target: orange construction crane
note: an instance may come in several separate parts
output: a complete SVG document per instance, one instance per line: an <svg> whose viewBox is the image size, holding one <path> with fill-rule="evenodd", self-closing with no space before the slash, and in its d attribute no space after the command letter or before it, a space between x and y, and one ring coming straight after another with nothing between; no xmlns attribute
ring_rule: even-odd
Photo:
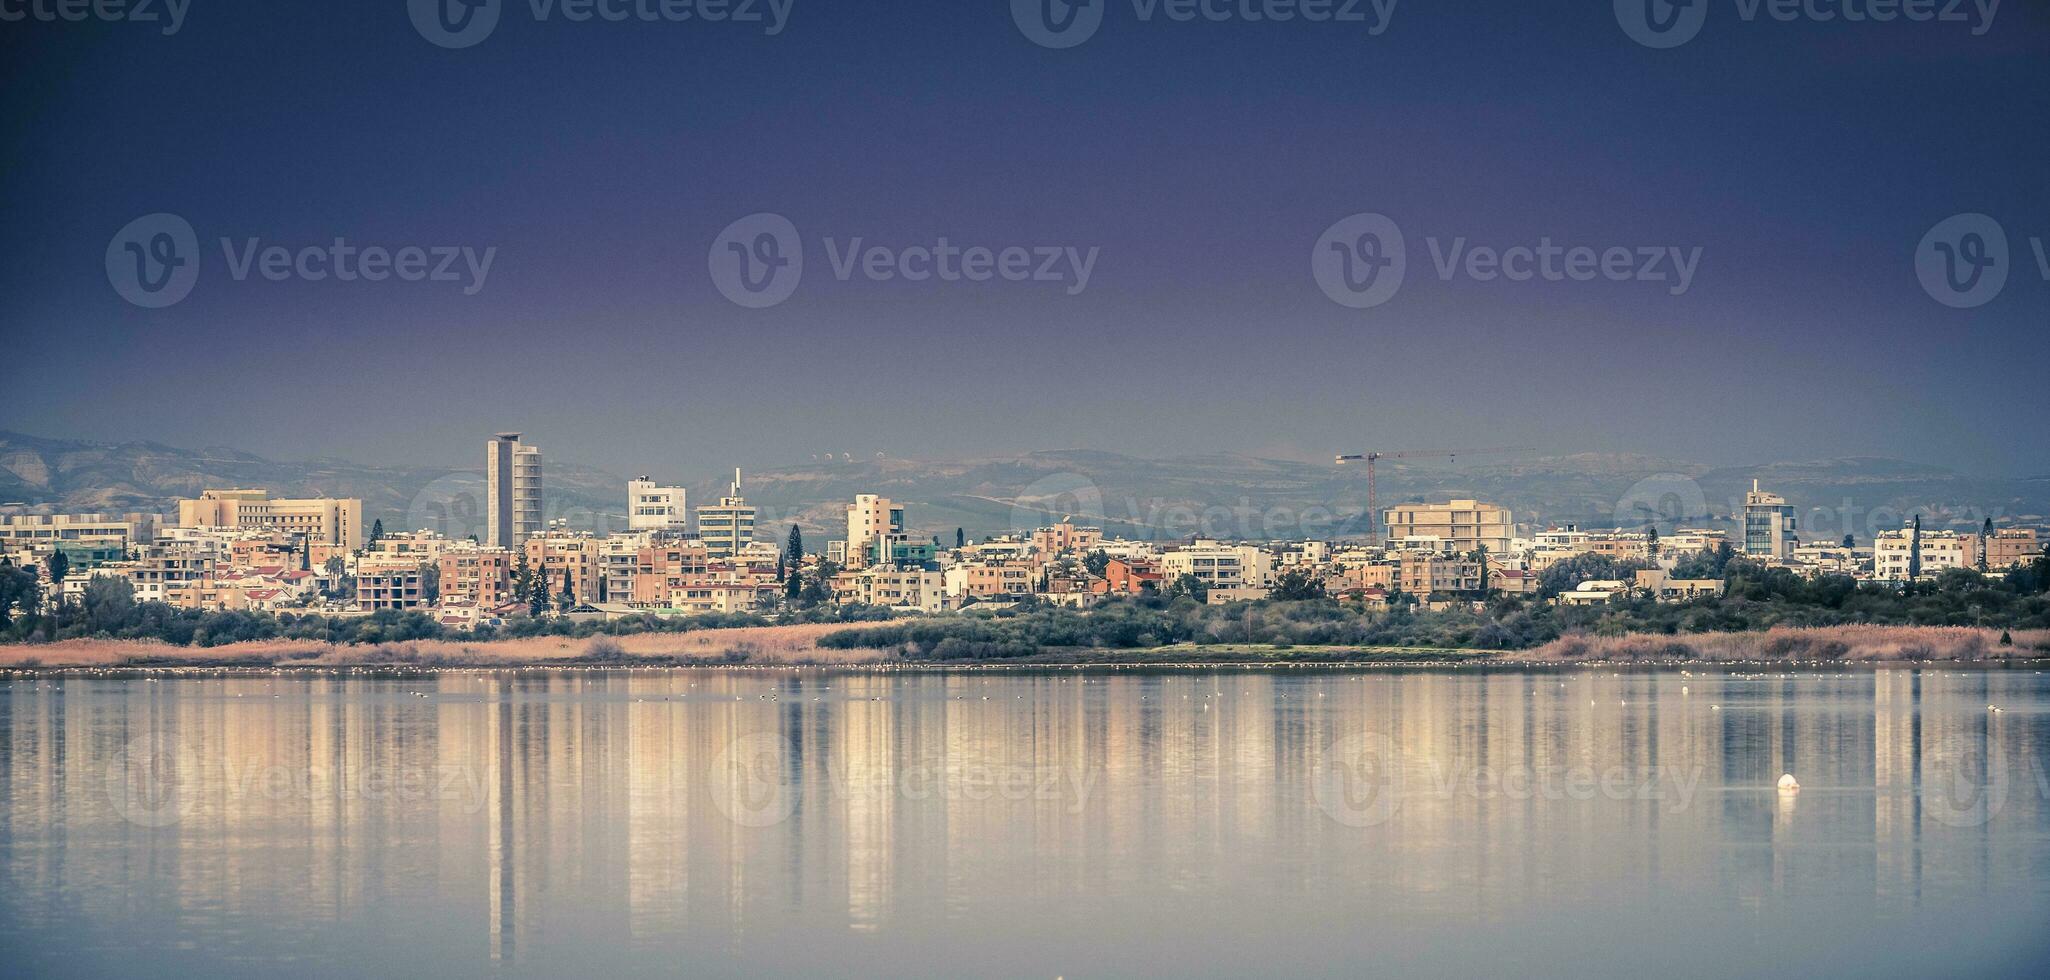
<svg viewBox="0 0 2050 980"><path fill-rule="evenodd" d="M1412 450L1342 454L1335 457L1335 465L1343 465L1349 462L1364 462L1366 466L1367 484L1367 524L1369 545L1380 545L1379 520L1375 464L1378 459L1442 458L1455 460L1458 456L1528 451L1529 447L1498 447L1472 450Z"/></svg>

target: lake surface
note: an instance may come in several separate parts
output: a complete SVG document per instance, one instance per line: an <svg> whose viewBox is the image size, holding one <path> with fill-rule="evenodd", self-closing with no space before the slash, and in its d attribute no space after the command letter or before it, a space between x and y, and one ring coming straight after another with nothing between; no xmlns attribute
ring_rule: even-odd
<svg viewBox="0 0 2050 980"><path fill-rule="evenodd" d="M2049 677L2030 671L1897 670L1751 675L1662 672L853 672L752 670L446 672L414 677L265 675L175 679L23 678L0 682L0 963L8 976L747 974L1092 976L1213 974L1818 975L1824 976L2039 975L2050 959ZM1792 795L1773 788L1783 771L1802 784Z"/></svg>

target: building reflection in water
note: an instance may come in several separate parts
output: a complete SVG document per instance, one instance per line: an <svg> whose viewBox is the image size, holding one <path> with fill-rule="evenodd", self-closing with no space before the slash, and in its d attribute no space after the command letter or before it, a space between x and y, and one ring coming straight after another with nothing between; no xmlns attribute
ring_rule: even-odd
<svg viewBox="0 0 2050 980"><path fill-rule="evenodd" d="M1486 922L1529 916L1535 907L1610 907L1692 896L1710 906L1761 911L1824 893L1877 917L1909 915L1934 898L2025 888L2046 821L2034 768L2045 744L2043 711L1987 712L1989 702L2044 707L2042 679L2020 672L1890 670L1781 676L1661 673L878 672L752 671L442 673L423 677L271 676L160 680L16 679L0 690L6 945L83 920L124 923L138 943L200 936L222 958L359 957L364 922L392 949L444 948L448 963L535 962L557 950L711 951L736 958L768 947L802 962L802 936L910 933L1038 908L1087 910L1230 893L1250 905L1309 903ZM1317 795L1332 745L1361 734L1385 739L1391 808L1371 821L1334 820ZM134 819L107 790L138 742L170 746L176 796L171 819ZM1781 771L1800 778L1798 796L1772 789Z"/></svg>

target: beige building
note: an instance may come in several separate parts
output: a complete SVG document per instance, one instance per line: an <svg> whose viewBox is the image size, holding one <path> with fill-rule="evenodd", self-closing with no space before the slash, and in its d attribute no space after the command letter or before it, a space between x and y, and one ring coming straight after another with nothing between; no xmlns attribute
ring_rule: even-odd
<svg viewBox="0 0 2050 980"><path fill-rule="evenodd" d="M425 598L422 569L417 566L409 567L389 566L375 569L359 569L356 577L358 610L365 612L413 609L425 605Z"/></svg>
<svg viewBox="0 0 2050 980"><path fill-rule="evenodd" d="M2043 554L2043 545L2038 539L2037 532L2031 528L2009 528L1995 531L1992 536L1984 538L1982 546L1988 570L1998 570L2031 563Z"/></svg>
<svg viewBox="0 0 2050 980"><path fill-rule="evenodd" d="M836 596L840 601L895 608L908 608L930 613L940 612L944 604L943 573L937 570L878 565L856 571L844 572L835 579Z"/></svg>
<svg viewBox="0 0 2050 980"><path fill-rule="evenodd" d="M603 569L601 541L588 535L567 533L548 533L527 537L523 545L531 573L541 577L551 601L567 594L577 603L595 602L598 598L598 585Z"/></svg>
<svg viewBox="0 0 2050 980"><path fill-rule="evenodd" d="M1208 540L1197 540L1192 544L1163 554L1159 560L1164 587L1170 587L1185 575L1191 575L1213 591L1264 590L1271 586L1271 562L1269 554L1261 548L1249 545L1230 545Z"/></svg>
<svg viewBox="0 0 2050 980"><path fill-rule="evenodd" d="M1922 578L1932 578L1947 569L1970 567L1975 556L1975 536L1948 531L1933 531L1925 528L1920 533L1920 573ZM1881 581L1904 582L1910 579L1909 570L1914 549L1914 532L1910 529L1882 532L1876 537L1874 548L1874 579Z"/></svg>
<svg viewBox="0 0 2050 980"><path fill-rule="evenodd" d="M878 541L887 542L900 539L904 530L904 509L888 498L873 494L860 494L846 507L846 564L850 567L864 567L876 561L876 546Z"/></svg>
<svg viewBox="0 0 2050 980"><path fill-rule="evenodd" d="M1095 548L1104 536L1100 528L1076 525L1069 519L1056 524L1036 529L1033 533L1032 544L1043 555L1058 555L1073 552L1086 552Z"/></svg>
<svg viewBox="0 0 2050 980"><path fill-rule="evenodd" d="M236 528L277 531L304 537L310 542L354 550L363 548L362 500L354 498L271 498L265 489L208 489L197 499L179 500L178 526L192 528Z"/></svg>
<svg viewBox="0 0 2050 980"><path fill-rule="evenodd" d="M131 513L123 515L93 514L37 515L0 515L0 551L25 547L41 551L60 543L69 545L117 548L125 552L153 541L158 518L154 515Z"/></svg>
<svg viewBox="0 0 2050 980"><path fill-rule="evenodd" d="M1470 499L1457 499L1441 504L1404 504L1384 509L1383 526L1391 546L1415 546L1437 551L1464 555L1484 546L1491 554L1503 554L1509 550L1513 527L1510 511L1506 508ZM1428 545L1432 540L1438 543L1435 547Z"/></svg>
<svg viewBox="0 0 2050 980"><path fill-rule="evenodd" d="M453 547L443 551L437 561L439 575L438 588L443 601L467 601L488 609L511 601L511 572L514 562L512 552L506 548L468 547Z"/></svg>
<svg viewBox="0 0 2050 980"><path fill-rule="evenodd" d="M1420 599L1443 598L1445 593L1474 593L1480 589L1481 565L1477 561L1430 552L1406 552L1399 556L1395 584L1401 591Z"/></svg>

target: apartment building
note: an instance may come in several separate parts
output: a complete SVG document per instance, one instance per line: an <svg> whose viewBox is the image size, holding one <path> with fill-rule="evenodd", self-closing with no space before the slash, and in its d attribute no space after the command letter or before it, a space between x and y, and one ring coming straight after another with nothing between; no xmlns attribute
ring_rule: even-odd
<svg viewBox="0 0 2050 980"><path fill-rule="evenodd" d="M2010 528L1997 530L1990 536L1983 539L1982 548L1988 570L1999 570L2032 563L2043 554L2043 545L2039 540L2036 530L2032 528Z"/></svg>
<svg viewBox="0 0 2050 980"><path fill-rule="evenodd" d="M628 529L635 532L646 531L684 532L688 529L689 519L686 488L659 485L644 475L628 483Z"/></svg>
<svg viewBox="0 0 2050 980"><path fill-rule="evenodd" d="M887 555L882 552L878 545L902 540L905 528L904 509L888 498L873 494L858 494L846 509L846 560L850 568L888 562Z"/></svg>
<svg viewBox="0 0 2050 980"><path fill-rule="evenodd" d="M541 577L551 598L568 594L573 602L586 603L598 601L602 550L599 540L587 534L566 532L551 532L528 537L523 544L529 567L533 574Z"/></svg>
<svg viewBox="0 0 2050 980"><path fill-rule="evenodd" d="M1976 556L1975 543L1976 536L1924 529L1919 533L1920 573L1922 578L1932 578L1947 569L1971 567ZM1901 582L1910 581L1910 569L1916 545L1912 528L1882 532L1875 538L1873 579L1880 581Z"/></svg>
<svg viewBox="0 0 2050 980"><path fill-rule="evenodd" d="M711 557L708 546L701 541L676 541L652 544L638 549L631 591L624 597L628 604L637 608L663 608L672 606L676 597L691 585L708 580ZM623 597L608 597L617 602Z"/></svg>
<svg viewBox="0 0 2050 980"><path fill-rule="evenodd" d="M931 569L878 565L872 567L841 573L834 581L836 593L843 601L932 613L940 611L944 607L945 589L942 571Z"/></svg>
<svg viewBox="0 0 2050 980"><path fill-rule="evenodd" d="M168 601L172 593L197 586L212 579L220 553L212 549L187 545L153 545L139 549L136 559L104 564L93 571L93 577L106 576L124 578L131 585L136 601Z"/></svg>
<svg viewBox="0 0 2050 980"><path fill-rule="evenodd" d="M1382 526L1392 547L1399 541L1406 548L1415 546L1451 554L1466 554L1484 546L1491 554L1508 552L1513 534L1513 521L1507 508L1470 499L1455 499L1441 504L1404 504L1384 509ZM1434 541L1436 546L1425 544Z"/></svg>
<svg viewBox="0 0 2050 980"><path fill-rule="evenodd" d="M1162 580L1170 586L1184 575L1192 575L1211 590L1265 590L1271 586L1272 576L1271 556L1263 549L1250 545L1223 544L1216 541L1199 539L1191 544L1162 554L1159 560Z"/></svg>
<svg viewBox="0 0 2050 980"><path fill-rule="evenodd" d="M1002 596L1019 596L1034 592L1034 567L1030 562L1014 560L1010 561L990 561L958 562L948 566L942 571L943 591L947 597L958 599L970 598L987 599Z"/></svg>
<svg viewBox="0 0 2050 980"><path fill-rule="evenodd" d="M439 593L443 600L469 602L486 609L513 601L511 580L514 558L510 549L483 547L456 548L445 549L437 559Z"/></svg>
<svg viewBox="0 0 2050 980"><path fill-rule="evenodd" d="M1477 593L1481 586L1481 563L1468 558L1431 552L1405 552L1397 557L1394 584L1401 591L1422 599L1443 598L1449 593Z"/></svg>
<svg viewBox="0 0 2050 980"><path fill-rule="evenodd" d="M236 528L274 531L300 536L311 542L352 550L363 548L365 530L362 520L362 500L355 498L272 498L266 489L207 489L198 498L178 501L178 526L189 528Z"/></svg>
<svg viewBox="0 0 2050 980"><path fill-rule="evenodd" d="M1070 519L1059 523L1049 526L1037 528L1032 534L1032 545L1042 555L1057 555L1091 551L1104 539L1101 528L1075 525Z"/></svg>
<svg viewBox="0 0 2050 980"><path fill-rule="evenodd" d="M356 608L363 612L415 609L426 604L422 569L417 566L406 567L393 565L359 570L356 576Z"/></svg>
<svg viewBox="0 0 2050 980"><path fill-rule="evenodd" d="M84 513L77 514L41 515L14 514L0 515L0 552L27 548L38 554L46 554L61 544L88 550L114 550L124 553L154 540L158 518L154 515L135 513L119 515Z"/></svg>

